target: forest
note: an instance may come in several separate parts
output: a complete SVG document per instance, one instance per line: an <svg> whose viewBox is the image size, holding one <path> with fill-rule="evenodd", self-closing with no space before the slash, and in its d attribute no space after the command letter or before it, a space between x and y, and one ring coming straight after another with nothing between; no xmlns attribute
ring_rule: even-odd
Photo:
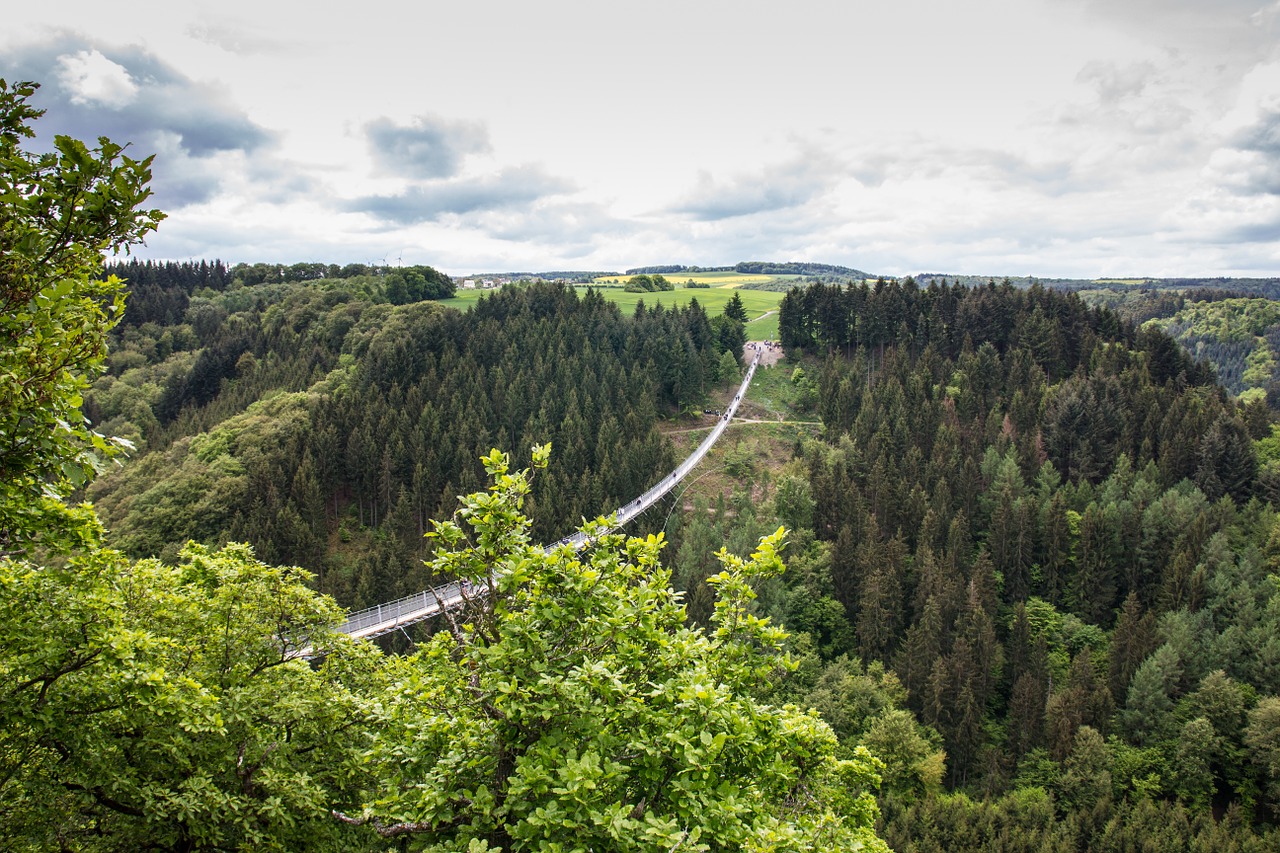
<svg viewBox="0 0 1280 853"><path fill-rule="evenodd" d="M746 558L722 550L710 628L690 627L660 559L663 537L610 534L604 521L578 521L594 542L586 553L537 546L530 516L538 493L557 484L550 444L531 444L522 470L500 449L481 453L475 492L460 496L429 523L425 573L467 580L467 607L396 655L335 632L344 612L304 568L267 564L247 544L191 541L155 556L131 557L78 492L135 444L100 432L85 396L104 370L137 371L125 415L150 451L126 472L165 451L193 456L210 476L160 490L179 510L166 522L184 530L229 497L254 512L257 493L237 491L274 450L309 452L309 422L324 410L382 427L403 415L414 429L434 419L439 372L466 373L471 385L449 384L469 430L550 424L549 405L601 419L564 450L584 465L628 436L652 444L643 405L680 407L700 393L708 368L737 374L741 326L710 321L694 304L675 312L639 309L627 320L600 299L550 284L492 298L465 315L421 301L398 305L387 294L283 280L190 292L182 324L123 324L126 282L102 271L102 257L133 247L164 220L148 201L151 159L134 160L104 138L96 148L63 136L51 154L29 153L35 84L0 82L0 164L5 184L0 333L0 780L0 836L6 849L26 851L401 850L886 850L873 831L880 763L864 749L841 755L831 727L814 712L768 700L780 675L794 667L784 631L754 614L755 585L780 574L782 530L760 538ZM374 539L393 536L387 452L369 492L353 479L335 487ZM527 422L480 419L489 391L526 394ZM630 472L620 455L614 466L566 483L600 489ZM346 393L363 402L390 397L400 405L363 413L336 404ZM178 268L178 279L226 280L218 264ZM547 392L481 375L487 369L550 384ZM509 324L542 346L533 353L494 331ZM130 340L114 366L105 362L116 330ZM616 424L611 400L623 394L640 395ZM307 490L293 490L290 506L309 507Z"/></svg>
<svg viewBox="0 0 1280 853"><path fill-rule="evenodd" d="M797 449L804 464L787 503L797 546L812 536L800 563L812 562L808 597L786 597L777 604L793 631L824 613L810 634L822 658L893 673L912 714L946 756L946 772L934 781L947 795L927 796L924 777L883 793L883 835L895 850L1014 849L1264 849L1275 844L1279 788L1274 748L1280 687L1277 681L1276 515L1259 476L1259 448L1271 434L1273 415L1261 397L1239 403L1216 383L1214 373L1150 324L1139 329L1111 311L1044 288L916 286L911 282L793 290L782 304L781 334L788 351L806 352L825 434Z"/></svg>
<svg viewBox="0 0 1280 853"><path fill-rule="evenodd" d="M859 745L883 760L879 831L895 850L1018 849L1134 849L1140 839L1161 838L1163 849L1267 849L1274 841L1280 778L1272 732L1280 707L1274 662L1280 613L1275 587L1273 414L1262 397L1236 400L1217 384L1215 372L1162 331L1070 293L990 283L980 287L880 283L794 288L782 303L781 328L797 405L822 419L822 434L797 442L790 462L772 478L745 463L740 489L672 517L664 559L691 628L709 628L716 614L717 547L746 558L762 536L783 525L787 573L758 583L753 611L788 629L796 668L775 697L819 710L850 759ZM235 356L278 365L277 395L237 389L248 375L224 376L211 402L188 401L168 426L157 416L144 457L96 481L90 492L127 553L177 559L185 536L212 544L246 538L267 561L295 562L315 570L319 587L352 607L411 591L434 579L433 546L420 535L451 510L451 497L483 486L484 471L466 467L423 485L456 441L455 459L476 460L487 443L527 452L549 434L556 459L532 484L526 506L538 541L552 541L581 517L637 492L675 460L658 427L738 373L739 323L689 310L640 310L628 318L598 298L549 283L503 291L462 316L426 303L398 307L312 286L265 292L263 305L221 321L271 330ZM136 375L107 373L84 398L99 417L120 416L106 401L120 382L163 398L162 372L199 359L184 349L158 357L124 324L117 350ZM587 441L609 417L642 428L618 430L619 449ZM408 418L434 399L451 401L439 421ZM355 454L361 432L389 436L371 457ZM286 491L275 485L314 471L315 483ZM318 443L326 430L351 437L343 447ZM510 396L546 388L545 399ZM538 361L564 369L537 374Z"/></svg>
<svg viewBox="0 0 1280 853"><path fill-rule="evenodd" d="M717 450L707 487L622 536L597 519L672 468L677 438L740 379L744 315L640 304L633 312L554 282L507 287L462 312L437 304L441 275L431 268L100 260L162 226L163 213L145 209L150 161L64 139L50 156L27 153L33 87L0 83L0 158L8 185L0 325L0 675L0 839L12 850L519 850L1270 851L1280 841L1280 443L1261 356L1244 395L1223 387L1224 366L1203 341L1267 339L1271 304L1233 292L1150 293L1111 300L1032 284L876 280L792 287L779 307L784 361L768 371L769 417L734 425ZM335 633L344 611L455 578L469 581L464 609L377 647ZM584 553L539 547L582 525L598 542ZM59 203L72 187L88 208Z"/></svg>
<svg viewBox="0 0 1280 853"><path fill-rule="evenodd" d="M628 317L595 293L579 298L571 287L550 283L503 289L464 314L424 301L397 306L365 293L365 279L342 279L318 285L314 282L194 290L181 322L169 325L126 316L116 330L107 373L85 394L85 410L104 430L130 438L138 448L133 461L98 478L88 492L121 549L132 556L175 555L186 540L251 542L261 559L297 564L318 573L320 590L357 609L422 589L428 521L450 513L457 495L473 492L485 482L479 457L498 446L525 457L535 442L557 447L557 465L539 480L530 499L536 534L545 541L559 539L580 522L641 492L674 463L656 428L659 416L699 407L712 386L737 380L744 337L740 318L707 316L696 302L670 310L640 306ZM199 268L176 267L175 278L200 279Z"/></svg>

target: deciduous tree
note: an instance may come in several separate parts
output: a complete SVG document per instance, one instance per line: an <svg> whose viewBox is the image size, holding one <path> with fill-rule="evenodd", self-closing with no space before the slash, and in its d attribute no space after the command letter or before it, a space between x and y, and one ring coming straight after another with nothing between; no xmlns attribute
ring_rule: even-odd
<svg viewBox="0 0 1280 853"><path fill-rule="evenodd" d="M52 545L59 539L56 498L87 482L101 459L114 453L118 446L90 428L80 409L81 393L100 370L106 353L106 333L123 312L122 282L112 276L99 281L103 253L125 250L155 228L163 214L140 208L149 196L150 158L135 160L104 136L94 148L67 136L55 136L52 152L36 155L22 148L34 134L32 124L44 113L28 103L38 87L29 81L10 84L0 78L0 550L21 552L33 539Z"/></svg>
<svg viewBox="0 0 1280 853"><path fill-rule="evenodd" d="M486 849L735 850L886 849L872 834L879 763L859 749L851 760L836 760L836 736L815 714L752 699L785 665L782 631L750 612L751 578L778 573L781 532L765 538L749 561L721 552L723 572L711 579L719 592L710 633L690 631L658 557L662 537L624 539L593 523L585 529L593 543L582 557L565 547L544 551L532 545L521 506L530 486L525 473L509 474L506 456L496 451L483 460L494 481L488 493L466 497L454 521L436 523L434 534L442 546L433 568L465 578L470 585L469 608L422 650L391 665L394 688L386 702L386 724L369 754L379 785L362 813L343 815L349 821L374 826L384 837L414 837L431 850ZM535 450L535 468L545 465L546 449Z"/></svg>

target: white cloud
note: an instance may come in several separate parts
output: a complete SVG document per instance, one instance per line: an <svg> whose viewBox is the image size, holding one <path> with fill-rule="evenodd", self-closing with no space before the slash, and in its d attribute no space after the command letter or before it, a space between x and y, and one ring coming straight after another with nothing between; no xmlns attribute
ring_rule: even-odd
<svg viewBox="0 0 1280 853"><path fill-rule="evenodd" d="M529 205L544 197L564 194L574 189L570 182L549 174L539 166L523 165L480 176L414 184L395 194L364 196L342 203L341 208L350 212L363 212L385 222L401 225L432 221L448 216L457 216Z"/></svg>
<svg viewBox="0 0 1280 853"><path fill-rule="evenodd" d="M255 32L250 24L238 21L205 18L188 24L184 30L184 34L204 43L239 56L250 56L275 53L279 53L292 47L293 43L288 40Z"/></svg>
<svg viewBox="0 0 1280 853"><path fill-rule="evenodd" d="M674 212L688 214L700 220L717 220L796 208L816 200L843 178L842 168L832 159L814 150L783 163L768 165L754 171L717 180L706 170L700 171L696 188L671 208Z"/></svg>
<svg viewBox="0 0 1280 853"><path fill-rule="evenodd" d="M86 105L95 103L118 109L131 103L138 93L138 88L126 68L110 60L94 48L58 57L60 82L67 88L71 95L70 99L73 104Z"/></svg>

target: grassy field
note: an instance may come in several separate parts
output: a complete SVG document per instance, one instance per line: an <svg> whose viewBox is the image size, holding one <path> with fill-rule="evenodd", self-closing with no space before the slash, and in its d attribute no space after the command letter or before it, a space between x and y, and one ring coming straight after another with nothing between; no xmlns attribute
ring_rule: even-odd
<svg viewBox="0 0 1280 853"><path fill-rule="evenodd" d="M779 339L779 317L776 308L764 316L752 314L755 318L748 322L745 327L746 336L748 341L775 341Z"/></svg>
<svg viewBox="0 0 1280 853"><path fill-rule="evenodd" d="M597 289L606 300L617 303L624 313L631 313L642 299L647 307L660 304L666 307L686 304L694 297L711 317L719 315L735 293L739 295L751 321L746 326L748 340L776 340L778 336L777 308L785 294L778 292L738 290L734 287L713 287L709 289L690 289L679 287L675 290L655 293L629 293L618 287L603 286ZM456 296L439 303L464 311L484 295L492 292L485 290L458 290ZM587 287L577 287L578 294L585 294ZM744 277L739 274L724 274Z"/></svg>
<svg viewBox="0 0 1280 853"><path fill-rule="evenodd" d="M741 417L766 420L818 420L817 416L811 413L796 413L792 407L795 390L790 378L797 362L785 357L775 365L757 369L747 395L739 411Z"/></svg>

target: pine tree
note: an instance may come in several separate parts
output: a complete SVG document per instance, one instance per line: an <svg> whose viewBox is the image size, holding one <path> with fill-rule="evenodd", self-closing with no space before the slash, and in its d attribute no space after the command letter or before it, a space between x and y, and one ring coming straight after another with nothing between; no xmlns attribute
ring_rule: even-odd
<svg viewBox="0 0 1280 853"><path fill-rule="evenodd" d="M1126 698L1134 673L1157 645L1154 615L1148 612L1144 613L1136 592L1130 592L1121 609L1111 641L1108 654L1108 685L1113 697L1119 700Z"/></svg>

